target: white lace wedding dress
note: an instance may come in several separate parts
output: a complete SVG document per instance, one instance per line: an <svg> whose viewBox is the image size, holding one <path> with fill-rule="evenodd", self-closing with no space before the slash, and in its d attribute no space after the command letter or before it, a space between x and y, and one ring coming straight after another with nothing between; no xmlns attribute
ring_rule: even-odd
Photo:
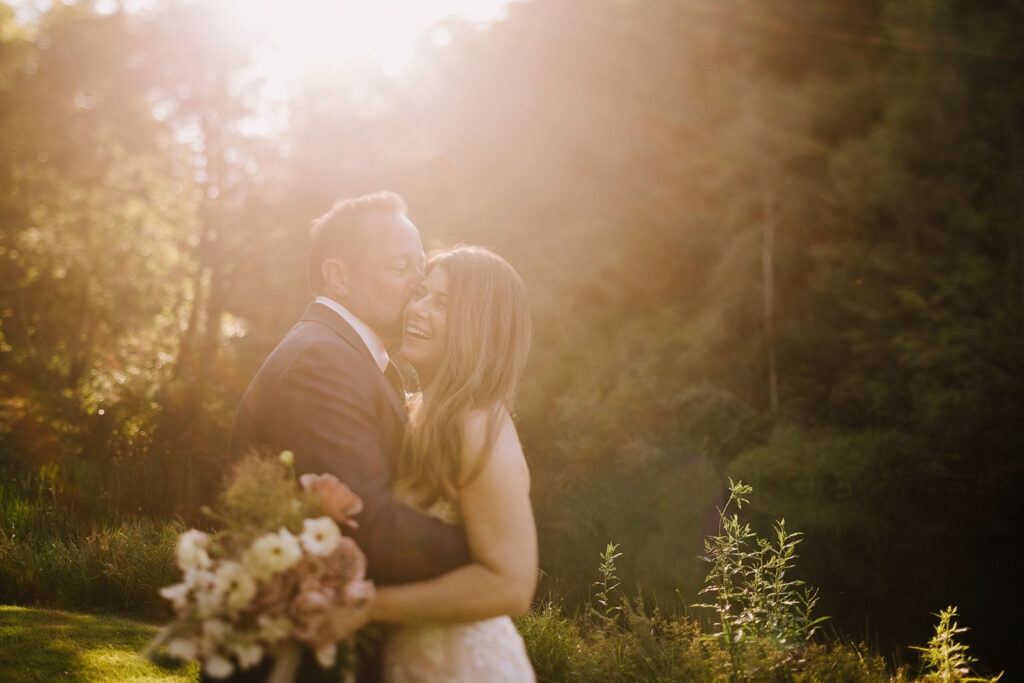
<svg viewBox="0 0 1024 683"><path fill-rule="evenodd" d="M387 683L532 683L536 679L522 639L510 618L504 616L470 623L443 623L399 626L394 628L385 640L383 652L383 680ZM439 509L435 507L425 512L451 523L457 523L457 513L450 509Z"/></svg>
<svg viewBox="0 0 1024 683"><path fill-rule="evenodd" d="M474 683L479 682L524 683L536 680L523 643L510 617L499 617L491 619L463 624L436 624L399 627L386 639L383 664L384 682L389 683Z"/></svg>

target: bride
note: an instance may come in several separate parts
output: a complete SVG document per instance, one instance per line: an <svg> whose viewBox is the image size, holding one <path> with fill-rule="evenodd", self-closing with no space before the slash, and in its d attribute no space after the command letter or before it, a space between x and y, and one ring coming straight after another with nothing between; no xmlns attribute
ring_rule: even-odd
<svg viewBox="0 0 1024 683"><path fill-rule="evenodd" d="M525 288L517 273L504 259L484 248L462 246L440 252L430 257L423 286L407 309L401 354L417 371L422 391L411 398L409 426L404 451L395 469L396 495L400 500L442 520L465 528L472 556L472 563L429 581L378 588L370 619L395 624L383 646L383 676L390 683L441 681L534 681L534 676L522 640L509 617L527 612L535 590L538 558L535 525L529 499L529 473L509 410L530 344L531 327Z"/></svg>

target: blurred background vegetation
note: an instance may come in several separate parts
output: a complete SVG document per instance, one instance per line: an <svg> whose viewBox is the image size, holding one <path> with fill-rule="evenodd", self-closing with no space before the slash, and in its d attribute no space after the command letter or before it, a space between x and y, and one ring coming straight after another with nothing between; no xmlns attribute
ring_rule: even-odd
<svg viewBox="0 0 1024 683"><path fill-rule="evenodd" d="M979 659L1006 668L1018 654L1024 386L1024 1L1004 0L531 0L510 3L502 20L483 25L449 18L422 37L416 59L398 76L367 67L314 74L283 98L272 98L258 68L259 40L219 29L209 4L156 3L132 12L110 3L55 4L31 20L0 4L0 601L158 608L153 597L124 588L164 580L166 556L131 550L165 542L218 493L232 412L249 379L310 299L302 270L309 222L339 198L387 187L404 195L429 247L460 241L491 246L517 266L532 292L537 337L517 416L532 471L545 577L541 590L571 604L588 598L598 554L610 540L622 544L622 577L665 603L695 603L705 568L698 559L731 475L756 486L753 512L807 533L798 565L837 630L901 659L903 645L927 641L934 611L957 603ZM76 563L90 568L62 595L42 575Z"/></svg>

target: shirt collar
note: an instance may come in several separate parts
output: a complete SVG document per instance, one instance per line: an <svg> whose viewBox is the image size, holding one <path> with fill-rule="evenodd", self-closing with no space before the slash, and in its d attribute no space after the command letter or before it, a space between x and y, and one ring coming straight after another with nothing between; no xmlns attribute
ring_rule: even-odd
<svg viewBox="0 0 1024 683"><path fill-rule="evenodd" d="M326 296L319 295L315 297L316 302L326 306L338 314L351 325L366 346L381 372L385 371L390 360L382 340L373 330L341 304Z"/></svg>

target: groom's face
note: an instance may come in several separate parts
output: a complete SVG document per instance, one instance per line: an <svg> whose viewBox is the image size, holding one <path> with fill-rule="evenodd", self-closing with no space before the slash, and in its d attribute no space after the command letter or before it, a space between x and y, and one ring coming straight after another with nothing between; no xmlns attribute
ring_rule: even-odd
<svg viewBox="0 0 1024 683"><path fill-rule="evenodd" d="M378 334L387 346L401 337L403 312L412 295L422 281L425 258L419 233L415 225L401 214L387 212L373 212L364 217L362 227L371 237L360 259L349 267L348 294L344 303L349 310Z"/></svg>

